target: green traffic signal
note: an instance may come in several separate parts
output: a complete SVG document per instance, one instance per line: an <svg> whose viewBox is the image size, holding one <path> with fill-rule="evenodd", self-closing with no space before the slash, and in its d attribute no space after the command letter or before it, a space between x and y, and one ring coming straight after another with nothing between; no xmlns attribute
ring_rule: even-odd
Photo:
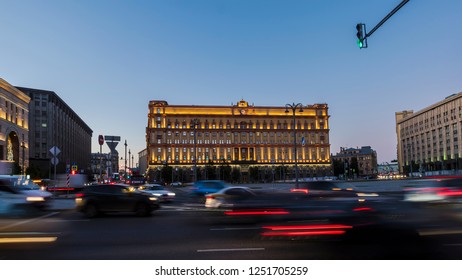
<svg viewBox="0 0 462 280"><path fill-rule="evenodd" d="M365 24L360 23L356 25L356 27L357 33L356 33L358 40L357 39L357 44L360 49L363 48L367 47L366 45L365 47L364 40L366 39Z"/></svg>

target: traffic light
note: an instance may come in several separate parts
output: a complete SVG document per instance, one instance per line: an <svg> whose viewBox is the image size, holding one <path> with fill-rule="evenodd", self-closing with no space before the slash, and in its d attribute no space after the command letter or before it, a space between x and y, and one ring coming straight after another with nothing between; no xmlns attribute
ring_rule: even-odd
<svg viewBox="0 0 462 280"><path fill-rule="evenodd" d="M356 34L358 39L357 42L357 44L360 49L368 47L367 46L366 35L365 24L360 23L356 25L357 34Z"/></svg>

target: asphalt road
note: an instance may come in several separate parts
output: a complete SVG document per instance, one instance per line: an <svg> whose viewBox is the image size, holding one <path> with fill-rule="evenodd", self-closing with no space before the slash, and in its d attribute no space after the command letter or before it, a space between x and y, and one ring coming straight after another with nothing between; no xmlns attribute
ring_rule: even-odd
<svg viewBox="0 0 462 280"><path fill-rule="evenodd" d="M335 238L273 238L261 236L262 229L259 223L240 223L224 219L216 213L205 210L201 205L193 203L188 199L186 190L177 190L178 197L176 202L164 205L150 217L136 217L130 214L121 214L107 215L93 219L86 219L72 208L72 200L67 200L67 209L57 209L39 216L25 219L0 219L0 234L3 239L7 237L28 237L30 241L18 243L14 242L0 243L0 259L27 260L180 260L289 260L295 259L312 260L349 260L366 259L370 260L401 259L421 260L426 259L462 259L462 231L455 225L428 225L415 236L410 237L395 228L391 231L378 230L367 233L367 238L347 241Z"/></svg>

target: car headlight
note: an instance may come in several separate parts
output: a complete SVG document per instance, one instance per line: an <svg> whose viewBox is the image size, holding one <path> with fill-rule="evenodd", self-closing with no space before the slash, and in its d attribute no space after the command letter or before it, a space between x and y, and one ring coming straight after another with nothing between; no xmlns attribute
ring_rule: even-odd
<svg viewBox="0 0 462 280"><path fill-rule="evenodd" d="M157 201L159 199L156 197L149 197L149 200L153 201Z"/></svg>
<svg viewBox="0 0 462 280"><path fill-rule="evenodd" d="M175 196L177 194L173 193L168 193L168 196Z"/></svg>
<svg viewBox="0 0 462 280"><path fill-rule="evenodd" d="M44 202L45 200L45 198L43 197L28 197L25 199L29 202Z"/></svg>

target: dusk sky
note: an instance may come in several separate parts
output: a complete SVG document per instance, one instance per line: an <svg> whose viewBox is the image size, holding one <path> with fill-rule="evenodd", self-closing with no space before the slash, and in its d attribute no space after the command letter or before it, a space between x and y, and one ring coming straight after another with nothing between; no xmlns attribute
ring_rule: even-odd
<svg viewBox="0 0 462 280"><path fill-rule="evenodd" d="M368 49L359 49L356 43L356 24L362 22L370 30L402 0L132 0L0 0L0 77L13 85L54 91L93 129L92 152L99 152L98 134L120 136L122 140L117 149L121 155L124 151L123 141L127 140L128 147L138 162L138 151L146 148L145 136L149 100L164 100L173 105L229 105L243 99L256 106L283 106L288 103L327 103L329 107L331 153L335 154L343 147L370 146L377 151L379 164L396 159L395 111L420 110L462 90L462 0L411 0L368 39ZM103 152L110 151L105 144Z"/></svg>

